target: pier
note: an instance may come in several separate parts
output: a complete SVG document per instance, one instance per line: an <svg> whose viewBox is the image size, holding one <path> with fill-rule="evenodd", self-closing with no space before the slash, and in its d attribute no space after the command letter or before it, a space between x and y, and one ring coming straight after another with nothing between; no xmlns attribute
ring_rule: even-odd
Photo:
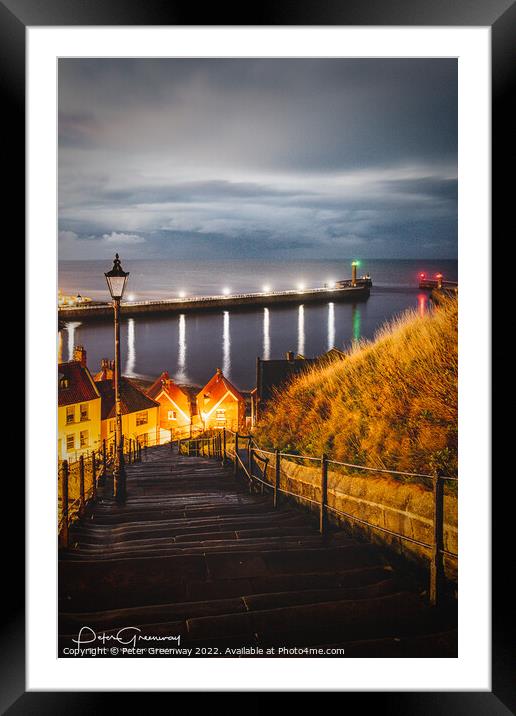
<svg viewBox="0 0 516 716"><path fill-rule="evenodd" d="M361 302L367 300L370 294L370 285L355 285L350 285L294 290L227 295L201 296L169 299L125 302L121 304L121 313L123 317L133 317L142 315L177 314L226 310L231 308L236 309L244 309L275 305L298 303L323 303L329 301ZM58 308L58 321L72 321L111 320L113 312L112 303L92 303L87 305L73 306L63 306Z"/></svg>

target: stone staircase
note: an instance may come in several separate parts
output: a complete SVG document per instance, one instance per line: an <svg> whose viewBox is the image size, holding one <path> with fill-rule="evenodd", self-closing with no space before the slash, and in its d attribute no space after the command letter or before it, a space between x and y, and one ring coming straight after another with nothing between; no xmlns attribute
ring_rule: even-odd
<svg viewBox="0 0 516 716"><path fill-rule="evenodd" d="M243 481L234 479L230 465L223 469L212 459L176 455L167 445L147 450L147 460L127 467L128 501L121 507L103 493L70 531L70 547L59 554L59 648L71 647L81 627L88 626L98 634L115 635L123 627L138 627L142 636L180 635L181 647L207 647L219 650L216 655L225 656L227 648L252 647L290 647L345 648L345 656L421 656L452 657L457 655L456 606L453 602L438 609L429 607L411 577L392 567L378 547L349 538L342 530L321 537L314 518L297 507L284 503L274 510L270 496L250 494Z"/></svg>

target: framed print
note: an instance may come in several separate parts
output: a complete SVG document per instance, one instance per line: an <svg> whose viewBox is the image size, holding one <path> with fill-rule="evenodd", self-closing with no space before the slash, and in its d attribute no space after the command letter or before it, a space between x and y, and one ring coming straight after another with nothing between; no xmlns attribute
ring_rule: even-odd
<svg viewBox="0 0 516 716"><path fill-rule="evenodd" d="M14 150L13 200L21 203L26 179L27 313L26 490L9 480L10 504L26 504L26 592L21 574L6 597L13 602L4 629L3 706L10 714L75 709L73 692L91 692L85 702L98 711L97 691L343 691L384 701L399 713L508 713L514 706L503 590L491 592L491 553L503 566L509 500L490 490L490 289L503 290L508 281L491 278L491 237L503 232L508 187L499 178L512 153L506 96L513 71L514 5L431 7L426 5L336 8L268 9L261 18L209 17L192 26L188 9L161 5L48 3L12 2L1 6L9 146ZM12 540L13 573L20 572L22 540ZM19 161L27 141L26 176Z"/></svg>

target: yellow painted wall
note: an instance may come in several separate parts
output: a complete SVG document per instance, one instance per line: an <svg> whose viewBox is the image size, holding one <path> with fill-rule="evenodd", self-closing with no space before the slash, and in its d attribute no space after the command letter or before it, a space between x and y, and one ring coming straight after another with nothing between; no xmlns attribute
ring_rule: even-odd
<svg viewBox="0 0 516 716"><path fill-rule="evenodd" d="M159 408L156 406L139 412L147 412L148 418L148 423L141 425L136 425L136 417L139 413L130 413L122 415L122 431L125 439L136 439L147 434L148 445L155 445L159 440ZM114 434L115 418L101 421L101 437L107 441L114 439ZM109 429L113 426L113 430Z"/></svg>
<svg viewBox="0 0 516 716"><path fill-rule="evenodd" d="M219 428L225 427L237 431L242 425L244 421L245 409L245 404L241 401L236 401L234 397L228 394L218 406L206 417L201 413L202 420L206 429ZM217 409L225 410L224 420L217 420Z"/></svg>
<svg viewBox="0 0 516 716"><path fill-rule="evenodd" d="M68 406L64 406L58 407L58 458L61 459L73 460L78 459L79 455L88 453L99 448L101 444L101 397L92 400ZM88 405L88 420L80 420L80 405ZM80 433L83 431L88 431L88 436L87 443L82 449L80 446ZM73 408L74 412L74 423L67 423L67 408ZM74 435L74 448L71 450L67 450L67 442L66 438L70 435Z"/></svg>
<svg viewBox="0 0 516 716"><path fill-rule="evenodd" d="M161 428L169 431L169 438L170 436L170 430L177 431L181 433L185 433L185 429L189 427L191 422L191 418L188 414L184 415L184 409L181 409L164 394L160 394L156 399L160 404L160 422ZM176 419L168 419L169 411L176 411Z"/></svg>

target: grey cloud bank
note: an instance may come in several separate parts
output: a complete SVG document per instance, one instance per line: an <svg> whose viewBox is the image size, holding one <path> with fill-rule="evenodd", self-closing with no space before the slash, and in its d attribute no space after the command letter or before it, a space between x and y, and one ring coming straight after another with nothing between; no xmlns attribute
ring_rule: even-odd
<svg viewBox="0 0 516 716"><path fill-rule="evenodd" d="M457 64L455 60L264 60L130 60L59 60L59 258L104 258L117 247L132 258L170 257L193 258L262 256L330 257L455 257L457 252Z"/></svg>

